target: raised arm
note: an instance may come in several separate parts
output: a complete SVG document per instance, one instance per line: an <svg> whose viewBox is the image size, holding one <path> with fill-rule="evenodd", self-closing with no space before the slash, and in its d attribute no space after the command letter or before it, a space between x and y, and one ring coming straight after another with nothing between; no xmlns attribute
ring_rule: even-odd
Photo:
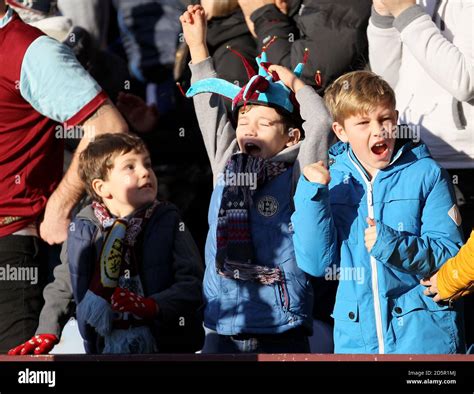
<svg viewBox="0 0 474 394"><path fill-rule="evenodd" d="M249 30L257 40L258 50L259 54L272 37L279 38L272 44L267 53L270 62L291 68L291 50L294 40L299 38L299 32L296 25L288 14L288 3L284 0L238 0L239 4L244 14Z"/></svg>
<svg viewBox="0 0 474 394"><path fill-rule="evenodd" d="M322 99L311 86L307 85L292 72L283 66L273 65L268 70L277 72L282 82L295 93L296 99L300 106L300 114L303 121L303 127L305 138L300 144L299 151L295 164L294 171L294 178L297 182L302 169L309 164L321 161L327 166L328 156L328 151L333 135L331 131L331 117Z"/></svg>
<svg viewBox="0 0 474 394"><path fill-rule="evenodd" d="M469 101L474 98L474 37L472 31L474 1L462 1L462 9L456 17L456 25L448 26L454 37L452 42L445 38L430 16L417 4L398 12L392 11L396 17L393 25L400 33L401 40L425 71L435 81L459 101Z"/></svg>
<svg viewBox="0 0 474 394"><path fill-rule="evenodd" d="M470 101L474 96L474 55L472 25L472 17L474 10L474 3L470 1L460 1L455 25L448 26L453 36L452 42L447 39L425 11L413 0L383 0L387 14L394 16L390 20L389 16L377 16L373 13L368 31L371 64L374 71L380 74L394 87L398 79L398 71L402 55L401 45L403 44L406 48L415 58L428 75L454 97L460 101ZM379 23L379 27L374 26Z"/></svg>
<svg viewBox="0 0 474 394"><path fill-rule="evenodd" d="M334 264L339 264L339 253L337 237L337 233L331 211L329 200L329 190L328 186L330 179L329 172L321 161L304 167L304 175L300 176L294 200L295 204L295 211L291 218L294 231L293 239L298 267L310 275L318 277L324 276L326 268Z"/></svg>
<svg viewBox="0 0 474 394"><path fill-rule="evenodd" d="M235 138L235 130L228 119L225 107L220 96L207 93L203 93L194 96L194 100L195 110L205 145L208 154L215 179L218 175L223 170L228 159L237 149L237 142ZM204 79L217 77L216 73L206 45L206 28L207 24L204 9L198 5L190 6L180 18L185 38L190 50L191 58L190 68L192 72L192 76L191 83Z"/></svg>
<svg viewBox="0 0 474 394"><path fill-rule="evenodd" d="M367 34L369 46L369 60L372 71L381 76L395 89L398 82L402 56L402 44L399 32L393 26L394 17L390 13L381 0L373 0L372 13L367 30Z"/></svg>

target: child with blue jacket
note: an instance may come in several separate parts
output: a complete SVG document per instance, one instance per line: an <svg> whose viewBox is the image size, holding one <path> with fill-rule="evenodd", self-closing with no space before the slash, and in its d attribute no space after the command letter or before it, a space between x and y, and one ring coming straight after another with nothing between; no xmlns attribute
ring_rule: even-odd
<svg viewBox="0 0 474 394"><path fill-rule="evenodd" d="M296 257L299 268L314 276L326 276L336 272L340 279L333 315L335 322L334 333L335 353L452 353L465 352L461 323L462 317L456 306L437 303L423 295L424 287L418 282L440 267L449 258L455 255L462 244L461 221L447 173L432 159L425 144L415 139L402 138L402 126L396 126L398 115L393 91L385 81L371 72L359 71L340 76L326 91L325 100L334 120L333 130L340 141L330 149L330 170L326 169L322 162L305 167L295 193L295 212L292 217Z"/></svg>
<svg viewBox="0 0 474 394"><path fill-rule="evenodd" d="M299 65L294 74L285 68L267 63L265 51L256 59L259 66L258 75L246 64L250 80L243 88L217 78L206 45L206 20L202 6L190 6L181 17L184 35L191 52L192 85L186 95L194 97L195 109L214 175L214 189L209 208L209 228L205 257L204 296L205 300L204 325L218 337L214 346L205 346L207 352L229 353L250 352L309 352L308 336L312 330L312 289L307 275L296 266L290 219L293 209L292 200L300 166L326 157L330 118L322 100L310 86L306 86L299 78L303 65ZM232 99L232 119L228 117L220 96ZM301 126L297 119L298 111L305 122L306 140L301 144Z"/></svg>

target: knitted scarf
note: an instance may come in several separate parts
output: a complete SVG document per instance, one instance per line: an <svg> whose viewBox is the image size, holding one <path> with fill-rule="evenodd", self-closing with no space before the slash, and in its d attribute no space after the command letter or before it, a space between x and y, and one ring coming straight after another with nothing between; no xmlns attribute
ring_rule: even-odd
<svg viewBox="0 0 474 394"><path fill-rule="evenodd" d="M249 217L249 210L252 205L252 198L256 190L263 185L287 170L290 164L282 162L274 162L242 153L236 153L230 159L225 168L226 181L224 187L221 204L218 215L217 236L216 268L219 275L237 280L258 282L262 284L269 285L282 280L282 274L279 268L272 268L260 265L254 263L254 251L251 236Z"/></svg>
<svg viewBox="0 0 474 394"><path fill-rule="evenodd" d="M93 276L86 294L77 307L77 317L87 323L95 329L99 335L103 336L105 345L103 353L151 353L157 351L154 338L145 321L132 314L113 311L110 304L112 295L117 287L124 288L143 297L144 293L138 270L139 266L136 258L135 247L138 238L159 203L155 200L151 205L125 218L113 218L105 206L97 202L92 203L95 216L98 220L105 234L103 244L94 267Z"/></svg>

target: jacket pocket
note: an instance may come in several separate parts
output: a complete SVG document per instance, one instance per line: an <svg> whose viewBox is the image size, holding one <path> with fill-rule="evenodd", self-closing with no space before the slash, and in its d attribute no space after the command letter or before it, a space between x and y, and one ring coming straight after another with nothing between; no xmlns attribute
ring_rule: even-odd
<svg viewBox="0 0 474 394"><path fill-rule="evenodd" d="M421 228L421 220L422 202L418 199L397 198L393 196L393 198L386 199L383 203L383 207L381 220L386 225L398 231L407 233L419 236Z"/></svg>
<svg viewBox="0 0 474 394"><path fill-rule="evenodd" d="M359 352L361 348L365 348L365 346L360 325L359 307L357 301L340 299L337 298L332 316L335 322L334 333L334 341L336 348L336 352L341 352L348 353L352 350Z"/></svg>
<svg viewBox="0 0 474 394"><path fill-rule="evenodd" d="M313 289L311 283L307 274L298 268L295 259L293 257L279 265L283 275L283 280L277 285L281 306L284 310L304 318L312 314L311 308L313 296Z"/></svg>
<svg viewBox="0 0 474 394"><path fill-rule="evenodd" d="M396 353L456 353L460 348L461 337L457 323L457 312L446 304L440 304L433 301L432 298L426 296L422 293L424 289L420 284L406 293L391 301L391 314L392 318L391 325L394 334L395 348Z"/></svg>

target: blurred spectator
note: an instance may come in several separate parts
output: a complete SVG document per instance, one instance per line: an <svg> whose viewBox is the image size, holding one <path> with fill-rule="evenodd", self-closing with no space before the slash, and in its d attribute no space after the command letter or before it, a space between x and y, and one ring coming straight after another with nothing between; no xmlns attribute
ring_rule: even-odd
<svg viewBox="0 0 474 394"><path fill-rule="evenodd" d="M87 30L79 26L74 26L63 42L72 49L77 58L81 64L100 85L103 88L114 103L117 101L118 94L126 87L131 78L128 69L126 61L114 53L100 49L97 43L92 37Z"/></svg>
<svg viewBox="0 0 474 394"><path fill-rule="evenodd" d="M104 49L106 45L107 32L109 23L109 14L110 0L57 0L58 7L62 14L72 20L74 26L80 26L89 32L100 48Z"/></svg>
<svg viewBox="0 0 474 394"><path fill-rule="evenodd" d="M125 82L130 79L126 62L118 56L100 49L98 43L90 32L83 27L77 26L74 21L64 16L58 15L56 0L36 0L28 3L22 0L6 0L7 4L18 13L22 20L32 26L36 27L49 36L61 42L63 42L71 48L81 64L99 84L105 91L110 98L115 102L120 91L124 89ZM89 0L81 3L93 4L94 2ZM78 10L83 9L79 6Z"/></svg>
<svg viewBox="0 0 474 394"><path fill-rule="evenodd" d="M267 51L269 62L293 68L303 59L306 47L309 51L309 58L303 73L303 81L318 88L318 92L322 94L325 87L338 77L347 72L362 69L367 65L367 43L366 32L367 22L370 15L370 0L349 1L345 0L238 0L249 25L249 30L254 31L257 39L258 52L276 35L276 40ZM319 69L321 78L316 75Z"/></svg>
<svg viewBox="0 0 474 394"><path fill-rule="evenodd" d="M229 51L228 47L238 52L256 69L257 67L255 60L257 54L255 41L247 27L244 16L238 4L238 0L223 0L218 2L211 0L202 0L201 3L206 12L208 20L208 25L207 42L210 53L213 58L216 71L220 78L242 86L249 80L244 66L237 56L233 54Z"/></svg>
<svg viewBox="0 0 474 394"><path fill-rule="evenodd" d="M179 1L173 0L112 0L116 8L120 31L124 47L129 63L129 68L133 77L143 82L151 82L160 83L167 79L173 67L177 45L179 41L179 34L181 30L178 19L184 7Z"/></svg>
<svg viewBox="0 0 474 394"><path fill-rule="evenodd" d="M257 55L255 41L246 24L244 16L238 4L238 0L224 0L220 1L208 0L201 0L201 4L205 10L208 21L207 34L207 43L210 55L213 59L214 66L218 76L223 79L236 84L242 87L248 80L248 76L243 61L238 58L239 54L249 63L252 68L257 69L255 58ZM180 81L186 90L189 86L190 78L189 69L187 66L190 60L187 45L184 41L180 46L177 55L177 63L175 67L175 78ZM182 0L185 5L195 4L198 1L192 0ZM231 102L225 101L226 108L230 110ZM232 53L230 49L237 52L238 54Z"/></svg>
<svg viewBox="0 0 474 394"><path fill-rule="evenodd" d="M54 38L59 41L63 41L72 27L72 21L68 18L64 16L60 16L58 12L57 5L55 0L39 0L28 3L22 0L6 0L6 3L14 10L15 10L24 22L38 28L49 36Z"/></svg>

